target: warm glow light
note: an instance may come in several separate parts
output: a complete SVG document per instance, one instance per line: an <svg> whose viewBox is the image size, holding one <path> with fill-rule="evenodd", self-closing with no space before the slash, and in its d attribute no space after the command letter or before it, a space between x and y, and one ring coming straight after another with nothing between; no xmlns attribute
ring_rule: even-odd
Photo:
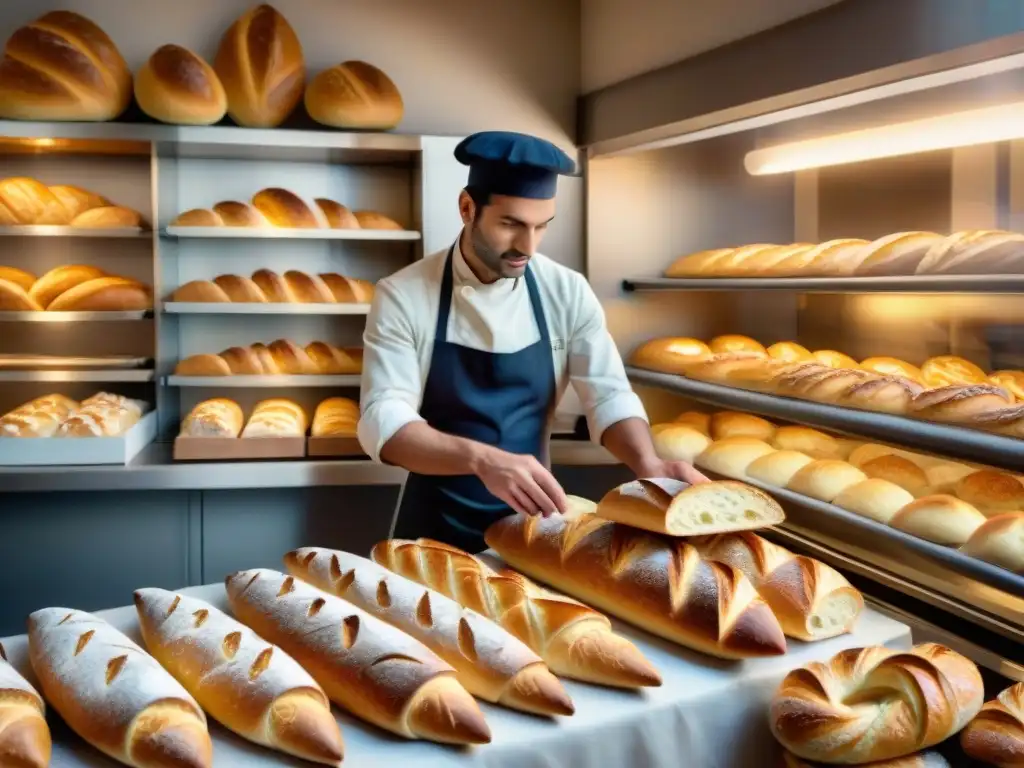
<svg viewBox="0 0 1024 768"><path fill-rule="evenodd" d="M57 143L55 139L49 138L37 138L33 139L30 139L29 142L32 146L41 147L51 147L56 146Z"/></svg>
<svg viewBox="0 0 1024 768"><path fill-rule="evenodd" d="M751 175L766 175L859 162L868 160L1024 138L1024 102L973 110L786 144L755 150L747 154L744 161L746 169Z"/></svg>

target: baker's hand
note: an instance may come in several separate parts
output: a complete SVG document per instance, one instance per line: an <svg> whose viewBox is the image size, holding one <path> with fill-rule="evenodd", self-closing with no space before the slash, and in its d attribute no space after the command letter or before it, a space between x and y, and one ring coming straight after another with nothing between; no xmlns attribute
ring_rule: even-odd
<svg viewBox="0 0 1024 768"><path fill-rule="evenodd" d="M654 459L638 467L636 473L638 478L668 478L675 479L692 484L710 482L710 480L689 463L682 461L673 461Z"/></svg>
<svg viewBox="0 0 1024 768"><path fill-rule="evenodd" d="M515 454L492 448L485 452L474 468L475 473L493 495L507 504L515 511L529 515L540 515L547 517L555 513L565 513L567 508L566 494L551 473L534 456Z"/></svg>

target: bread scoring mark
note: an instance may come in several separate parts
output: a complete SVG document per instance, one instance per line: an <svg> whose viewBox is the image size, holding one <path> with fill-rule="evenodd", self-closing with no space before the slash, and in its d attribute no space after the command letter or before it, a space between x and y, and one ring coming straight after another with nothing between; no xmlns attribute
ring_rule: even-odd
<svg viewBox="0 0 1024 768"><path fill-rule="evenodd" d="M311 551L303 558L302 562L302 566L308 569L317 556L317 554L315 551Z"/></svg>
<svg viewBox="0 0 1024 768"><path fill-rule="evenodd" d="M351 569L342 575L341 579L335 586L335 591L339 594L345 593L355 580L355 570Z"/></svg>
<svg viewBox="0 0 1024 768"><path fill-rule="evenodd" d="M209 611L206 609L198 609L193 614L194 624L194 628L198 629L205 623L209 616Z"/></svg>
<svg viewBox="0 0 1024 768"><path fill-rule="evenodd" d="M253 574L243 590L241 591L244 593L248 591L259 578L260 574L258 572Z"/></svg>
<svg viewBox="0 0 1024 768"><path fill-rule="evenodd" d="M351 649L355 643L357 639L360 626L360 622L359 617L355 615L345 617L343 621L342 626L342 644L346 650Z"/></svg>
<svg viewBox="0 0 1024 768"><path fill-rule="evenodd" d="M167 617L174 613L181 601L181 595L176 595L172 603L168 609L165 615Z"/></svg>
<svg viewBox="0 0 1024 768"><path fill-rule="evenodd" d="M432 612L429 592L424 592L417 604L416 613L416 620L419 625L426 628L431 628L433 624ZM0 648L1 653L3 648Z"/></svg>
<svg viewBox="0 0 1024 768"><path fill-rule="evenodd" d="M294 591L294 578L288 575L284 580L277 595L278 598L282 597Z"/></svg>
<svg viewBox="0 0 1024 768"><path fill-rule="evenodd" d="M273 653L273 646L266 648L259 653L249 669L249 681L256 681L265 670L269 667Z"/></svg>
<svg viewBox="0 0 1024 768"><path fill-rule="evenodd" d="M475 639L474 634L465 617L459 619L458 632L458 646L461 652L466 658L475 663L478 656L475 644Z"/></svg>
<svg viewBox="0 0 1024 768"><path fill-rule="evenodd" d="M311 618L316 616L325 605L327 600L318 597L311 602L307 613L307 617Z"/></svg>
<svg viewBox="0 0 1024 768"><path fill-rule="evenodd" d="M63 618L58 624L58 626L62 625L66 623L73 618L74 614L75 613L70 613L63 617Z"/></svg>
<svg viewBox="0 0 1024 768"><path fill-rule="evenodd" d="M127 661L128 657L127 655L121 655L110 660L107 665L106 672L106 684L110 686L120 673Z"/></svg>
<svg viewBox="0 0 1024 768"><path fill-rule="evenodd" d="M392 603L388 588L385 580L381 580L378 584L376 592L376 600L379 606L385 608L390 608Z"/></svg>
<svg viewBox="0 0 1024 768"><path fill-rule="evenodd" d="M84 650L86 646L95 634L95 630L88 630L79 637L73 656L77 656Z"/></svg>
<svg viewBox="0 0 1024 768"><path fill-rule="evenodd" d="M399 653L384 654L372 662L371 667L374 667L387 662L404 662L418 665L422 663L421 661L412 657Z"/></svg>
<svg viewBox="0 0 1024 768"><path fill-rule="evenodd" d="M340 581L343 575L339 560L336 554L332 554L330 559L329 568L329 573L331 581ZM306 564L308 568L308 562Z"/></svg>
<svg viewBox="0 0 1024 768"><path fill-rule="evenodd" d="M238 652L242 639L241 632L236 631L230 633L225 636L222 645L222 649L224 654L227 659L233 659Z"/></svg>

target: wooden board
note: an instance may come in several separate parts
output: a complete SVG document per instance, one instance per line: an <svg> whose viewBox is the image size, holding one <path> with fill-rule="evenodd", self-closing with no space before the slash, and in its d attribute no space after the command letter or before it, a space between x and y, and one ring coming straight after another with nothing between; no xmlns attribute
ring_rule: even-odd
<svg viewBox="0 0 1024 768"><path fill-rule="evenodd" d="M308 445L307 454L312 457L365 457L366 455L355 436L332 436L328 437L308 437Z"/></svg>
<svg viewBox="0 0 1024 768"><path fill-rule="evenodd" d="M231 460L251 460L281 458L300 458L305 456L306 437L265 437L257 438L199 437L179 435L174 442L173 456L174 460L201 460L208 461Z"/></svg>

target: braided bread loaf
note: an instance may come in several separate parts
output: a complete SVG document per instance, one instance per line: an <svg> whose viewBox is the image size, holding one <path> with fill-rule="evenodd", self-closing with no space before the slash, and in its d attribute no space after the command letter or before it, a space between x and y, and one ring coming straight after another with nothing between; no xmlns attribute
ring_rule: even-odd
<svg viewBox="0 0 1024 768"><path fill-rule="evenodd" d="M584 513L570 519L564 516L543 517L509 516L492 525L485 534L486 542L512 567L671 641L721 658L732 659L785 654L786 642L776 617L742 572L732 566L703 560L696 549L683 541L656 536Z"/></svg>
<svg viewBox="0 0 1024 768"><path fill-rule="evenodd" d="M431 588L490 619L527 645L540 656L555 674L602 685L629 688L662 684L660 676L632 643L613 632L610 621L602 614L574 600L544 589L511 570L494 571L480 559L451 546L421 538L417 541L389 540L374 545L371 556L373 561L398 574Z"/></svg>
<svg viewBox="0 0 1024 768"><path fill-rule="evenodd" d="M967 726L961 734L961 743L965 752L971 757L1002 768L1019 768L1024 765L1024 683L1018 683L1001 692L996 699L986 702L979 713Z"/></svg>
<svg viewBox="0 0 1024 768"><path fill-rule="evenodd" d="M825 663L816 662L788 673L772 699L769 722L776 739L789 751L802 758L833 764L853 765L906 756L944 741L965 726L981 709L984 693L981 675L973 662L948 648L927 642L905 652L877 646L843 651Z"/></svg>
<svg viewBox="0 0 1024 768"><path fill-rule="evenodd" d="M290 270L281 275L265 268L254 272L251 278L228 274L218 276L211 281L203 280L192 281L181 286L172 294L171 300L177 302L222 303L371 303L374 293L374 284L368 281L332 273L312 275L296 270Z"/></svg>
<svg viewBox="0 0 1024 768"><path fill-rule="evenodd" d="M258 343L245 347L233 347L223 351L219 355L209 354L194 355L180 360L175 369L176 375L191 376L270 375L356 375L362 370L362 348L339 348L321 341L312 342L304 348L288 340L281 339L266 345Z"/></svg>

